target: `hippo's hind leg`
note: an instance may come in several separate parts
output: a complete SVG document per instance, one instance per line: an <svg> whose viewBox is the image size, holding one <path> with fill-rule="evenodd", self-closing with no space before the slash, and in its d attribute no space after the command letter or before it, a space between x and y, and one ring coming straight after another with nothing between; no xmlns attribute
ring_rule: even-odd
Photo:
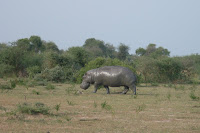
<svg viewBox="0 0 200 133"><path fill-rule="evenodd" d="M136 95L136 85L134 84L129 87L132 89L134 95Z"/></svg>
<svg viewBox="0 0 200 133"><path fill-rule="evenodd" d="M108 86L103 86L106 88L107 92L107 94L110 94L110 91Z"/></svg>
<svg viewBox="0 0 200 133"><path fill-rule="evenodd" d="M123 90L122 94L126 94L129 90L129 87L128 86L124 86L124 92Z"/></svg>

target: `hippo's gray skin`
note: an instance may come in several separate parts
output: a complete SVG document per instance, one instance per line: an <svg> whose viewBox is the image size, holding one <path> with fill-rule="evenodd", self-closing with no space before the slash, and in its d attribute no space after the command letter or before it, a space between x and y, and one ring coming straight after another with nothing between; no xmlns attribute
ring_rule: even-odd
<svg viewBox="0 0 200 133"><path fill-rule="evenodd" d="M117 66L105 66L99 68L90 70L85 73L83 77L83 80L80 86L81 88L85 90L89 88L90 84L94 84L94 93L96 93L99 86L102 85L107 89L107 94L110 94L109 87L116 87L123 86L125 87L123 92L122 93L122 94L126 94L128 92L129 88L133 90L133 92L136 96L136 86L135 84L137 79L136 78L136 77L131 70L125 67Z"/></svg>

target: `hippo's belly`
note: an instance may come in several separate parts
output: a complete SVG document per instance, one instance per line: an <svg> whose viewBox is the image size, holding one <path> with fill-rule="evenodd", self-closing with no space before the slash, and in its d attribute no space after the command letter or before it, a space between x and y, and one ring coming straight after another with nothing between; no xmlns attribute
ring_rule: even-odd
<svg viewBox="0 0 200 133"><path fill-rule="evenodd" d="M113 87L117 87L125 85L123 76L117 75L101 75L101 76L97 78L97 83L99 84L108 86Z"/></svg>

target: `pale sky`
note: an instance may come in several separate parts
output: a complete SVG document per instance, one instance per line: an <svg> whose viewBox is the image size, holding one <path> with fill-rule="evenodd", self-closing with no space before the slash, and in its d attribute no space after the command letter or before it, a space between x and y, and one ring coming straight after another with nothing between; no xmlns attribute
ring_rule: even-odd
<svg viewBox="0 0 200 133"><path fill-rule="evenodd" d="M124 43L130 47L129 54L135 54L135 50L140 47L145 48L149 43L153 43L168 49L171 53L171 56L180 56L200 53L200 0L0 0L0 42L11 42L23 38L28 38L32 35L39 35L43 40L55 42L59 48L65 50L73 46L82 46L87 38L95 38L111 44L117 47L120 43Z"/></svg>

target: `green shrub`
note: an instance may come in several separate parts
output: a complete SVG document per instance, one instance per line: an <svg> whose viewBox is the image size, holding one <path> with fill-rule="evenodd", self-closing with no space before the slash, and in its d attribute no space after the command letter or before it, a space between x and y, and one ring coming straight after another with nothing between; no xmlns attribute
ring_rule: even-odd
<svg viewBox="0 0 200 133"><path fill-rule="evenodd" d="M25 86L28 87L33 87L37 85L36 82L37 81L28 81Z"/></svg>
<svg viewBox="0 0 200 133"><path fill-rule="evenodd" d="M0 64L0 69L1 67L0 72L0 78L4 78L2 77L10 74L11 74L14 68L13 66L7 64L1 63Z"/></svg>
<svg viewBox="0 0 200 133"><path fill-rule="evenodd" d="M12 90L13 89L16 87L17 82L14 80L10 80L10 84Z"/></svg>
<svg viewBox="0 0 200 133"><path fill-rule="evenodd" d="M49 109L50 111L49 107L48 107L42 103L36 103L33 105L28 103L24 103L22 104L18 104L17 108L18 107L17 111L18 110L21 114L22 113L33 115L40 114L46 115L49 114Z"/></svg>
<svg viewBox="0 0 200 133"><path fill-rule="evenodd" d="M200 97L198 97L193 93L196 91L191 91L189 96L191 96L189 97L193 100L200 100Z"/></svg>
<svg viewBox="0 0 200 133"><path fill-rule="evenodd" d="M32 93L38 95L40 95L40 92L35 90L32 90Z"/></svg>
<svg viewBox="0 0 200 133"><path fill-rule="evenodd" d="M33 78L36 74L40 72L40 67L38 66L33 66L26 68L26 70L29 76L29 78Z"/></svg>
<svg viewBox="0 0 200 133"><path fill-rule="evenodd" d="M6 108L0 105L0 110L2 110L6 112L8 110Z"/></svg>
<svg viewBox="0 0 200 133"><path fill-rule="evenodd" d="M180 85L178 86L174 86L174 89L177 90L183 90L184 91L185 90L185 86L184 85Z"/></svg>
<svg viewBox="0 0 200 133"><path fill-rule="evenodd" d="M9 82L2 84L0 84L0 89L4 90L8 89L6 90L11 90L15 88L16 86L16 81L14 80L10 80Z"/></svg>
<svg viewBox="0 0 200 133"><path fill-rule="evenodd" d="M151 86L155 86L156 87L160 85L157 83L152 82L151 85Z"/></svg>
<svg viewBox="0 0 200 133"><path fill-rule="evenodd" d="M34 79L38 81L43 81L44 79L48 81L61 82L63 82L66 78L65 73L62 67L58 66L55 67L50 69L46 69L39 74L35 75Z"/></svg>
<svg viewBox="0 0 200 133"><path fill-rule="evenodd" d="M51 90L55 89L55 86L51 84L48 84L46 87L47 90Z"/></svg>
<svg viewBox="0 0 200 133"><path fill-rule="evenodd" d="M162 59L157 61L156 66L158 67L159 77L160 75L160 80L161 82L172 81L170 82L175 81L181 79L183 67L180 61L178 60L176 60L172 58L164 58Z"/></svg>
<svg viewBox="0 0 200 133"><path fill-rule="evenodd" d="M62 82L66 79L65 74L62 67L58 66L55 67L51 69L50 69L49 73L50 71L51 81L59 82Z"/></svg>
<svg viewBox="0 0 200 133"><path fill-rule="evenodd" d="M40 80L38 80L34 82L34 81L30 83L30 85L33 84L31 85L38 86L47 86L48 84L48 82L44 79Z"/></svg>
<svg viewBox="0 0 200 133"><path fill-rule="evenodd" d="M23 78L19 78L15 79L15 80L17 84L17 85L24 86L27 84L28 80L27 80Z"/></svg>

